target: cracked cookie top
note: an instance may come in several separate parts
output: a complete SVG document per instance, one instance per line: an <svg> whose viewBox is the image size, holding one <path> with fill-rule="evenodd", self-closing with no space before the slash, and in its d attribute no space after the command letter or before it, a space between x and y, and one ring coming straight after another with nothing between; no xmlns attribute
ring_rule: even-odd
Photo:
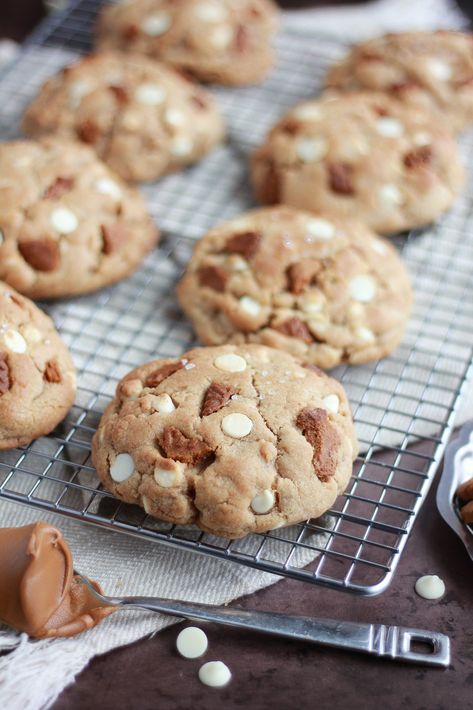
<svg viewBox="0 0 473 710"><path fill-rule="evenodd" d="M168 67L145 57L106 52L87 56L46 81L38 95L26 110L23 120L24 131L33 137L54 133L86 143L123 179L134 181L152 181L167 173L180 169L201 157L223 139L223 119L212 96Z"/></svg>
<svg viewBox="0 0 473 710"><path fill-rule="evenodd" d="M407 106L382 93L370 92L342 93L328 92L321 97L296 106L284 115L270 131L263 145L253 154L251 164L252 180L257 197L264 204L282 203L295 207L358 219L378 232L387 234L419 227L430 223L450 207L463 187L465 176L455 139L442 120L421 109Z"/></svg>
<svg viewBox="0 0 473 710"><path fill-rule="evenodd" d="M145 54L190 73L201 80L233 85L249 84L262 80L275 60L270 42L277 26L277 7L271 0L133 0L128 2L107 6L100 14L97 28L98 44L100 48Z"/></svg>
<svg viewBox="0 0 473 710"><path fill-rule="evenodd" d="M330 369L342 362L361 363L384 356L396 347L402 337L411 306L411 289L408 275L394 247L374 235L367 227L354 221L322 214L316 215L286 207L276 207L252 211L212 230L199 241L178 290L180 303L192 322L201 341L206 344L257 342L286 350L306 362Z"/></svg>
<svg viewBox="0 0 473 710"><path fill-rule="evenodd" d="M12 448L26 444L38 437L47 434L63 419L73 402L75 393L75 370L70 354L57 332L51 319L26 298L0 281L0 449Z"/></svg>
<svg viewBox="0 0 473 710"><path fill-rule="evenodd" d="M350 91L363 89L388 92L392 97L408 105L421 107L432 113L439 113L446 121L447 125L455 130L461 130L473 122L473 39L471 34L443 30L434 32L414 32L392 33L363 42L354 46L347 56L329 70L326 80L326 87Z"/></svg>
<svg viewBox="0 0 473 710"><path fill-rule="evenodd" d="M34 298L46 298L80 294L100 288L123 278L135 269L157 241L158 234L140 194L128 186L97 159L92 150L78 143L51 137L38 142L20 141L0 144L0 278L24 294Z"/></svg>
<svg viewBox="0 0 473 710"><path fill-rule="evenodd" d="M259 345L195 348L176 360L156 360L134 370L119 383L115 397L103 416L93 442L93 460L103 484L123 501L140 504L151 515L178 524L194 523L204 530L224 537L237 538L251 532L260 532L319 516L330 507L349 482L357 446L349 405L342 386L316 368L304 367L289 354Z"/></svg>

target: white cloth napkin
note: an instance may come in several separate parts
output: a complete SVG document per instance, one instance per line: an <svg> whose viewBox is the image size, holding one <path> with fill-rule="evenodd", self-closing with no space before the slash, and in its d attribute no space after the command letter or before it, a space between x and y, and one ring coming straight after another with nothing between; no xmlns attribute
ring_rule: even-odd
<svg viewBox="0 0 473 710"><path fill-rule="evenodd" d="M221 604L275 583L279 577L245 567L89 527L68 519L0 501L0 523L2 527L24 525L38 519L45 519L60 527L72 549L77 569L98 580L110 594L154 595L217 604ZM112 615L99 627L76 638L47 641L33 641L4 627L0 627L0 650L9 651L0 657L0 694L3 706L9 710L36 710L48 708L63 690L87 664L92 657L155 632L176 620L144 612L127 612ZM420 3L409 0L380 0L358 7L351 6L285 13L285 25L293 29L310 27L320 32L327 32L351 39L359 38L390 30L441 27L461 27L465 21L447 0L424 0ZM466 419L472 407L473 392L470 392L460 415L461 420ZM300 553L292 562L300 566L307 564L314 557L309 553Z"/></svg>

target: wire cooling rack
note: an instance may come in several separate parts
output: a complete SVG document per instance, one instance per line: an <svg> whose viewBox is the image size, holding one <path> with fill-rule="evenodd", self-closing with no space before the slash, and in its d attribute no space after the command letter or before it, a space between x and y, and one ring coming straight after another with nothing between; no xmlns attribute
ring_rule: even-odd
<svg viewBox="0 0 473 710"><path fill-rule="evenodd" d="M173 291L193 243L207 228L252 206L246 171L246 153L259 142L273 121L292 104L317 92L326 67L346 49L334 39L282 32L278 40L279 64L262 86L242 89L214 89L228 122L229 141L196 166L143 189L152 212L165 234L160 246L132 277L95 295L45 305L72 352L78 371L78 392L74 406L65 421L51 434L24 448L3 452L0 457L0 499L25 503L145 539L188 549L297 579L364 594L377 594L389 584L416 516L428 490L452 426L455 412L471 367L473 347L473 282L470 265L473 257L472 184L448 215L431 230L396 239L412 276L415 289L415 308L403 343L392 356L370 365L338 368L334 374L344 383L351 401L362 451L348 489L325 518L233 542L205 534L193 527L178 527L149 518L140 508L121 503L100 487L90 460L90 441L103 411L113 395L118 380L133 367L155 357L176 357L193 343L192 331L177 307ZM17 135L21 112L45 78L72 59L71 52L85 52L91 47L91 25L100 3L93 0L74 1L67 10L48 19L27 42L21 54L0 79L0 135L4 140ZM467 135L461 146L467 164L472 158L473 144Z"/></svg>

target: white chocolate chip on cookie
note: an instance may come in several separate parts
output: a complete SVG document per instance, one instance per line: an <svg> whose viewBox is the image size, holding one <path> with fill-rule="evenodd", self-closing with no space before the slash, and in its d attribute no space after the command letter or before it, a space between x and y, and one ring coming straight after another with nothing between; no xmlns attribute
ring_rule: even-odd
<svg viewBox="0 0 473 710"><path fill-rule="evenodd" d="M75 231L78 226L78 220L75 214L69 209L65 207L56 208L51 214L50 221L52 226L59 234L69 234Z"/></svg>
<svg viewBox="0 0 473 710"><path fill-rule="evenodd" d="M327 220L322 218L312 218L306 222L305 226L307 231L310 235L316 239L321 241L325 241L329 240L333 238L335 234L335 228L333 224Z"/></svg>
<svg viewBox="0 0 473 710"><path fill-rule="evenodd" d="M115 458L110 467L110 475L113 480L120 483L126 481L133 475L135 468L134 460L130 454L126 453L120 453Z"/></svg>
<svg viewBox="0 0 473 710"><path fill-rule="evenodd" d="M171 16L165 12L151 15L145 18L141 25L142 30L147 36L156 37L161 35L168 31L171 26L172 22Z"/></svg>
<svg viewBox="0 0 473 710"><path fill-rule="evenodd" d="M324 408L331 412L335 414L339 412L340 401L339 397L335 394L331 394L326 396L323 400L323 404Z"/></svg>
<svg viewBox="0 0 473 710"><path fill-rule="evenodd" d="M251 503L251 507L256 514L265 514L269 512L273 507L275 503L275 496L274 492L270 489L266 489L262 491L262 493L258 494L252 499Z"/></svg>
<svg viewBox="0 0 473 710"><path fill-rule="evenodd" d="M327 142L322 138L300 138L296 143L296 154L304 163L310 163L322 160L327 152Z"/></svg>
<svg viewBox="0 0 473 710"><path fill-rule="evenodd" d="M167 414L173 412L176 408L171 398L168 393L164 393L156 396L153 396L152 403L153 408L158 412Z"/></svg>
<svg viewBox="0 0 473 710"><path fill-rule="evenodd" d="M156 106L161 105L166 96L165 90L159 85L150 83L146 83L138 86L135 92L135 98L141 105Z"/></svg>
<svg viewBox="0 0 473 710"><path fill-rule="evenodd" d="M253 428L253 422L247 415L236 412L228 415L223 418L221 424L222 431L227 435L233 438L243 438L249 434Z"/></svg>
<svg viewBox="0 0 473 710"><path fill-rule="evenodd" d="M259 315L261 310L261 305L254 299L248 296L244 296L240 298L239 303L240 310L241 310L251 316L255 317Z"/></svg>

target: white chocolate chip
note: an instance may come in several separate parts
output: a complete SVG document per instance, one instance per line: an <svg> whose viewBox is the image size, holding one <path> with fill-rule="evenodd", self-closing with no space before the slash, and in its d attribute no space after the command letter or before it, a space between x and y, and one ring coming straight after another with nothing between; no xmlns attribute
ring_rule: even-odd
<svg viewBox="0 0 473 710"><path fill-rule="evenodd" d="M122 196L122 191L118 184L114 181L108 178L101 178L94 183L95 190L100 193L111 197L116 200L119 200Z"/></svg>
<svg viewBox="0 0 473 710"><path fill-rule="evenodd" d="M153 397L153 407L157 412L164 413L169 413L174 412L176 408L171 398L168 393L164 393Z"/></svg>
<svg viewBox="0 0 473 710"><path fill-rule="evenodd" d="M247 415L236 412L228 415L223 418L221 424L222 431L227 435L233 438L242 438L248 435L252 431L253 423L251 419Z"/></svg>
<svg viewBox="0 0 473 710"><path fill-rule="evenodd" d="M325 409L332 413L337 414L339 410L340 402L338 395L334 394L330 394L323 398L322 402Z"/></svg>
<svg viewBox="0 0 473 710"><path fill-rule="evenodd" d="M214 361L214 366L218 369L222 371L235 373L236 372L242 372L246 370L247 364L246 360L239 355L232 353L226 353L218 356Z"/></svg>
<svg viewBox="0 0 473 710"><path fill-rule="evenodd" d="M204 684L210 687L222 687L228 684L231 678L231 673L228 667L222 661L212 661L204 664L198 671L199 680Z"/></svg>
<svg viewBox="0 0 473 710"><path fill-rule="evenodd" d="M244 296L240 298L239 305L240 309L249 315L254 316L258 316L261 310L261 305L257 301L252 298L248 296Z"/></svg>
<svg viewBox="0 0 473 710"><path fill-rule="evenodd" d="M275 502L275 496L274 492L270 489L266 489L262 491L262 493L258 494L252 499L251 503L251 507L256 514L265 514L269 512L273 507Z"/></svg>
<svg viewBox="0 0 473 710"><path fill-rule="evenodd" d="M385 255L387 252L387 248L385 244L381 241L377 239L373 241L371 245L373 250L374 251L381 255Z"/></svg>
<svg viewBox="0 0 473 710"><path fill-rule="evenodd" d="M225 20L226 16L225 6L217 3L204 2L197 5L194 12L196 16L201 20L207 22L219 22Z"/></svg>
<svg viewBox="0 0 473 710"><path fill-rule="evenodd" d="M403 196L401 192L397 186L392 184L385 184L379 188L378 192L379 200L386 205L392 206L393 205L402 205L404 201Z"/></svg>
<svg viewBox="0 0 473 710"><path fill-rule="evenodd" d="M75 231L78 226L78 220L74 213L69 209L65 207L59 207L53 211L50 217L50 223L57 232L61 234L69 234Z"/></svg>
<svg viewBox="0 0 473 710"><path fill-rule="evenodd" d="M74 109L78 107L81 101L87 94L91 92L92 88L90 82L83 80L77 80L70 85L68 95L70 108Z"/></svg>
<svg viewBox="0 0 473 710"><path fill-rule="evenodd" d="M34 344L39 343L42 339L42 335L40 331L35 327L28 324L22 327L22 333L24 337L29 343Z"/></svg>
<svg viewBox="0 0 473 710"><path fill-rule="evenodd" d="M142 31L149 36L154 37L164 34L170 27L172 23L172 17L167 13L158 13L149 16L142 22L141 27Z"/></svg>
<svg viewBox="0 0 473 710"><path fill-rule="evenodd" d="M163 88L156 84L150 83L145 83L138 86L135 92L135 98L140 104L151 106L158 106L164 101L166 94Z"/></svg>
<svg viewBox="0 0 473 710"><path fill-rule="evenodd" d="M206 634L199 627L187 627L180 632L176 641L176 647L179 654L185 658L192 659L200 657L206 652L208 645L208 640Z"/></svg>
<svg viewBox="0 0 473 710"><path fill-rule="evenodd" d="M375 336L372 330L363 326L361 326L355 330L355 335L358 340L365 343L373 343L375 340Z"/></svg>
<svg viewBox="0 0 473 710"><path fill-rule="evenodd" d="M27 344L23 336L17 331L13 329L7 329L4 334L4 341L9 350L15 353L21 354L26 352L27 348Z"/></svg>
<svg viewBox="0 0 473 710"><path fill-rule="evenodd" d="M429 600L440 599L445 593L445 584L441 578L436 575L425 575L418 579L415 584L415 590L418 595Z"/></svg>
<svg viewBox="0 0 473 710"><path fill-rule="evenodd" d="M248 262L241 257L237 256L233 259L232 265L232 269L237 272L246 270L248 267Z"/></svg>
<svg viewBox="0 0 473 710"><path fill-rule="evenodd" d="M317 314L321 312L323 308L323 299L320 293L312 293L306 295L303 299L301 303L301 308L303 312L309 315Z"/></svg>
<svg viewBox="0 0 473 710"><path fill-rule="evenodd" d="M116 482L123 482L129 479L135 471L135 465L132 456L127 453L120 453L115 458L110 468L110 474L112 479Z"/></svg>
<svg viewBox="0 0 473 710"><path fill-rule="evenodd" d="M168 470L157 467L154 470L154 478L157 484L162 487L167 488L171 487L176 484L178 479L178 475L176 471Z"/></svg>
<svg viewBox="0 0 473 710"><path fill-rule="evenodd" d="M294 110L293 115L298 118L304 120L319 120L321 117L321 112L320 107L314 104L309 103L301 106Z"/></svg>
<svg viewBox="0 0 473 710"><path fill-rule="evenodd" d="M382 117L377 120L376 125L377 132L381 135L385 137L393 138L397 138L401 136L404 132L404 128L401 122L395 118L389 117Z"/></svg>
<svg viewBox="0 0 473 710"><path fill-rule="evenodd" d="M171 108L166 111L164 115L164 119L168 125L175 127L181 126L185 124L186 120L185 114L183 112L176 109Z"/></svg>
<svg viewBox="0 0 473 710"><path fill-rule="evenodd" d="M308 233L313 237L318 240L322 241L326 241L332 239L335 234L335 228L333 224L327 220L322 218L312 218L307 221L305 227Z"/></svg>
<svg viewBox="0 0 473 710"><path fill-rule="evenodd" d="M327 154L327 142L322 138L299 138L296 143L296 154L303 162L310 163L319 161Z"/></svg>
<svg viewBox="0 0 473 710"><path fill-rule="evenodd" d="M171 145L170 150L172 155L176 157L185 157L191 154L193 149L193 142L189 137L185 136L180 136L175 138Z"/></svg>
<svg viewBox="0 0 473 710"><path fill-rule="evenodd" d="M371 302L374 298L376 294L376 282L370 275L360 275L353 278L349 283L349 289L351 298L357 301L364 303Z"/></svg>
<svg viewBox="0 0 473 710"><path fill-rule="evenodd" d="M214 29L210 35L209 40L212 45L217 48L222 49L228 46L233 39L234 33L233 29L229 26L224 25Z"/></svg>
<svg viewBox="0 0 473 710"><path fill-rule="evenodd" d="M429 145L432 141L432 136L429 132L425 131L417 131L413 136L413 141L416 146L420 146Z"/></svg>
<svg viewBox="0 0 473 710"><path fill-rule="evenodd" d="M427 66L430 73L434 78L440 81L449 81L452 77L453 74L451 66L445 61L436 57L432 57L427 60Z"/></svg>

